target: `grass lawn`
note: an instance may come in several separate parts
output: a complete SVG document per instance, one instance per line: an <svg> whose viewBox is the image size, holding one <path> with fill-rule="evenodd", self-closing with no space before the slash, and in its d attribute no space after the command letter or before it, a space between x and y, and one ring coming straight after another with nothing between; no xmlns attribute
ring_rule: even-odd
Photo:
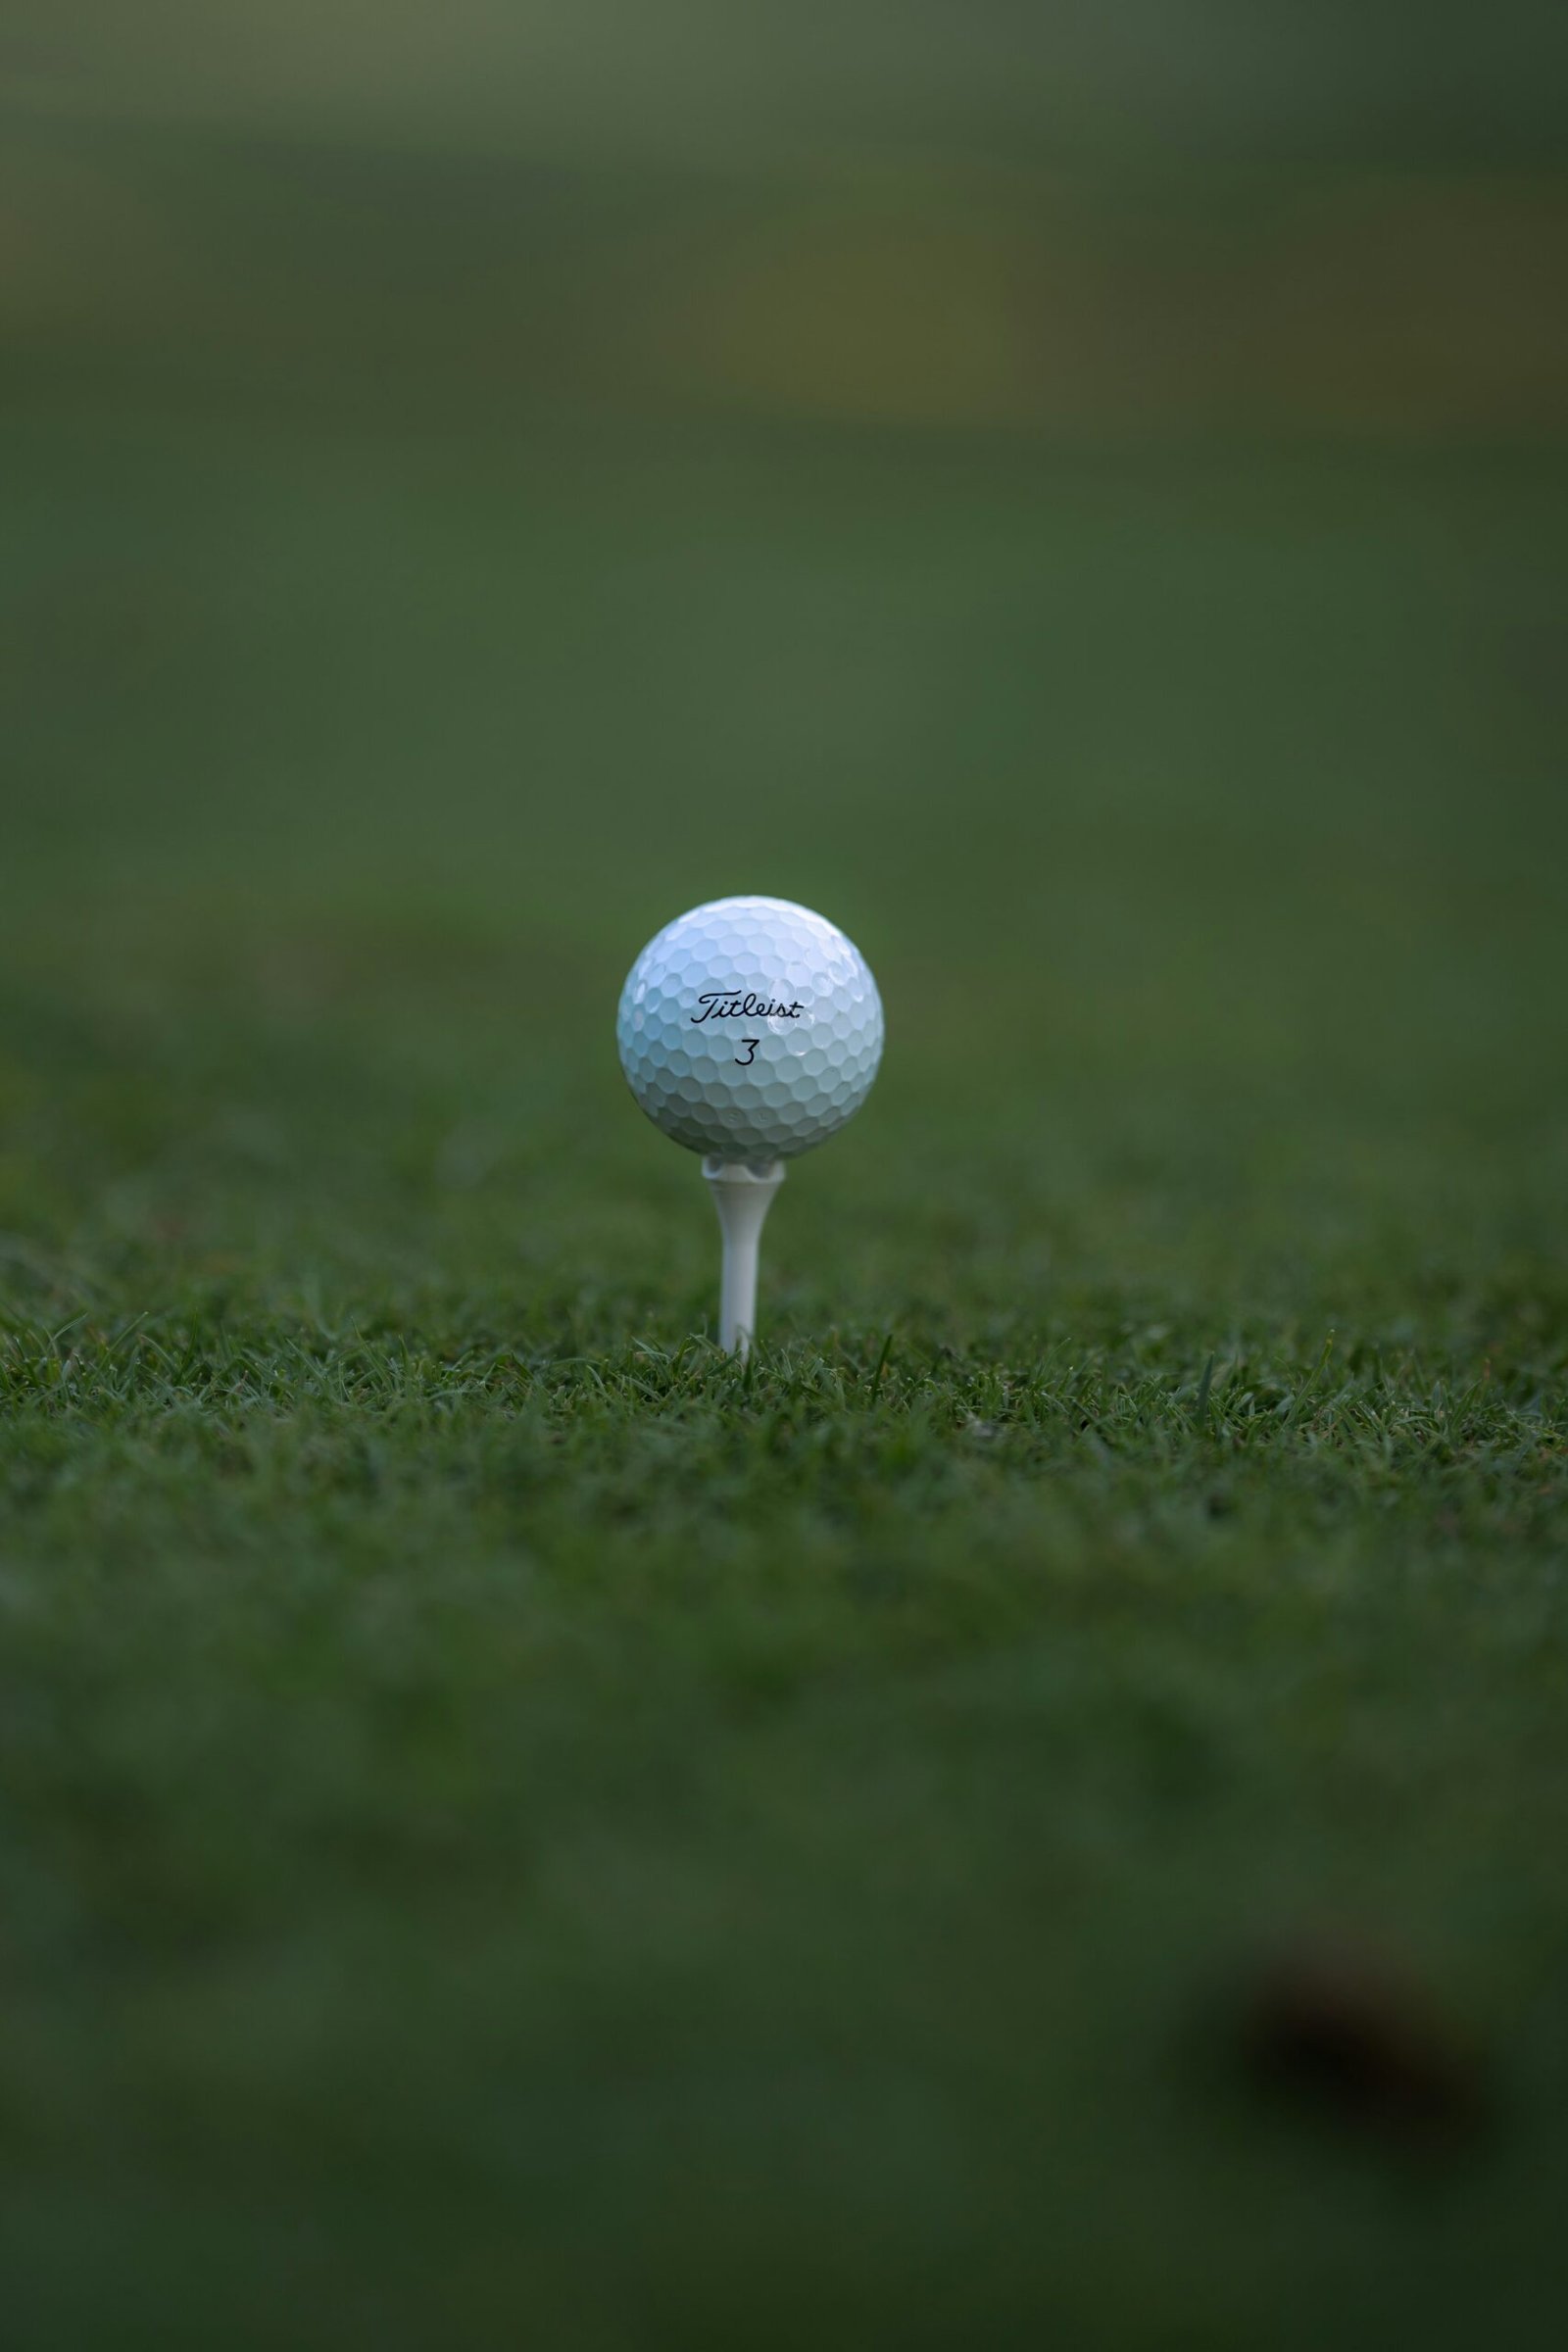
<svg viewBox="0 0 1568 2352"><path fill-rule="evenodd" d="M295 424L145 405L17 416L0 572L9 671L0 899L0 2273L10 2347L797 2347L1554 2345L1568 2289L1568 1533L1564 867L1561 459L1524 452L1167 449L1101 456L908 435ZM766 1234L762 1348L744 1376L710 1347L717 1239L696 1166L638 1118L613 1064L614 998L635 950L679 907L730 888L794 895L840 919L872 960L889 1012L885 1072L857 1125L791 1173Z"/></svg>

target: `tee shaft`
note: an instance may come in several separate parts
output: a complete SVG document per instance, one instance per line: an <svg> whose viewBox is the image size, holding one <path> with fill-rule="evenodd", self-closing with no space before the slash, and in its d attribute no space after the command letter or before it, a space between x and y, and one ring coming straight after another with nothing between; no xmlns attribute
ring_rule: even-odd
<svg viewBox="0 0 1568 2352"><path fill-rule="evenodd" d="M711 1154L703 1160L703 1171L715 1206L722 1235L722 1264L719 1327L719 1347L744 1358L749 1352L756 1325L760 1242L763 1224L786 1170L780 1159L759 1164L727 1161Z"/></svg>

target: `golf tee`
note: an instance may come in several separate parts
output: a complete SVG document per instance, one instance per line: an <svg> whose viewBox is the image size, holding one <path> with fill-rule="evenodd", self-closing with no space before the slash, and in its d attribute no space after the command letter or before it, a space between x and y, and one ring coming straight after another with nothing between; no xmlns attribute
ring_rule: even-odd
<svg viewBox="0 0 1568 2352"><path fill-rule="evenodd" d="M759 1165L728 1161L711 1154L703 1160L703 1169L717 1214L723 1241L719 1331L720 1348L744 1358L749 1351L756 1327L760 1243L762 1227L786 1169L779 1159Z"/></svg>

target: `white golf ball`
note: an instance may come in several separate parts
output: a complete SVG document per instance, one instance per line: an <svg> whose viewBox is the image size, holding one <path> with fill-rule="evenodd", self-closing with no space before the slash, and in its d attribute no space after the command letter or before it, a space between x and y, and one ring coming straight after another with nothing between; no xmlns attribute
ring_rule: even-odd
<svg viewBox="0 0 1568 2352"><path fill-rule="evenodd" d="M643 950L627 978L618 1006L617 1041L622 1068L639 1105L662 1132L693 1151L755 1164L801 1154L836 1132L861 1104L877 1072L883 1042L883 1012L875 983L858 950L833 924L800 905L766 897L739 896L705 904L668 924Z"/></svg>

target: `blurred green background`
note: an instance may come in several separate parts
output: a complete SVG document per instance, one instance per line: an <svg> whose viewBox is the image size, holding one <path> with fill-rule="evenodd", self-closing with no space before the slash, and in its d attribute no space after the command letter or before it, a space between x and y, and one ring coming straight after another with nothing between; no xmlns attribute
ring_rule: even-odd
<svg viewBox="0 0 1568 2352"><path fill-rule="evenodd" d="M1563 13L1285 4L671 6L13 5L0 37L1 1267L6 1318L7 1813L0 2105L14 2340L36 2344L925 2342L1226 2343L1435 2339L1551 2342L1565 2152L1561 1374L1568 1351L1563 581L1568 403ZM694 1166L638 1120L614 1068L612 1005L630 957L680 907L732 889L799 897L850 930L883 984L889 1054L864 1118L793 1175L769 1229L763 1315L784 1355L752 1396L675 1355L712 1314L714 1240ZM1253 1932L1328 1909L1389 1930L1499 2058L1511 2132L1459 2185L1247 2118L1185 2078L1180 2015ZM1300 1439L1291 1461L1190 1449L1203 1366Z"/></svg>
<svg viewBox="0 0 1568 2352"><path fill-rule="evenodd" d="M1141 1233L1164 1220L1164 1277L1237 1242L1238 1193L1261 1259L1338 1214L1416 1236L1506 1167L1510 1214L1556 1200L1563 1021L1560 588L1568 183L1556 161L1563 33L1555 11L1421 14L1282 7L726 10L568 8L13 10L8 24L0 314L7 384L5 961L25 1048L45 1003L127 1105L124 1137L60 1133L72 1054L21 1054L9 1174L20 1226L72 1195L122 1251L158 1230L158 1264L255 1254L262 1221L297 1276L323 1270L307 1232L352 1151L467 1171L416 1213L471 1223L478 1192L518 1246L634 1285L689 1172L626 1118L605 1010L633 950L676 908L729 889L765 888L826 906L883 972L895 1028L878 1118L799 1187L849 1214L880 1161L908 1239L847 1251L841 1311L883 1317L921 1284L935 1234L973 1230L1004 1162L1020 1198L1079 1225L1126 1170Z"/></svg>

